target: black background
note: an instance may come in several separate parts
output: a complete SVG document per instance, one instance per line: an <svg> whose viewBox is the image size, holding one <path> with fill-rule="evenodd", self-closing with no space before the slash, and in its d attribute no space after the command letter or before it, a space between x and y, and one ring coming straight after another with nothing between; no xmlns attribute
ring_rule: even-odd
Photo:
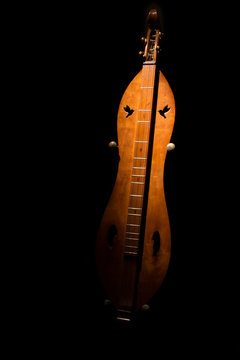
<svg viewBox="0 0 240 360"><path fill-rule="evenodd" d="M27 46L31 43L31 57L26 64L30 70L29 82L31 105L30 113L37 121L32 133L32 148L38 147L30 161L34 169L28 184L31 189L30 214L34 244L31 267L37 269L31 281L32 326L37 328L42 342L61 350L63 345L80 353L83 349L111 356L128 348L132 355L138 350L157 356L164 353L177 354L234 353L238 351L237 260L237 214L234 207L238 204L237 177L237 125L235 112L238 108L234 86L238 77L233 47L236 21L233 17L234 10L230 3L212 7L203 2L199 5L165 1L152 3L147 1L136 2L123 1L116 3L92 3L73 6L60 5L36 9L39 16L34 34L26 26ZM117 152L107 147L109 141L117 139L116 120L119 103L126 87L141 68L141 59L137 53L142 49L141 38L146 32L145 21L148 10L154 6L161 14L162 30L165 34L160 60L161 68L173 91L176 102L176 117L172 140L177 148L166 156L165 187L172 232L172 255L169 271L162 287L152 300L150 313L139 315L137 324L127 328L116 325L103 305L105 295L96 273L94 248L98 226L113 185L117 170Z"/></svg>

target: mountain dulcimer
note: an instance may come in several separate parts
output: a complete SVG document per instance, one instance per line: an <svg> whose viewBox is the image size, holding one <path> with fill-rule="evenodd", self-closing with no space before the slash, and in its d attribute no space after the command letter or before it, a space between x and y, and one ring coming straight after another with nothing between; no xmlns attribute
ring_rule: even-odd
<svg viewBox="0 0 240 360"><path fill-rule="evenodd" d="M136 312L147 304L160 287L166 275L169 265L171 250L171 239L170 226L164 191L164 167L167 151L175 145L170 143L175 119L175 102L173 93L168 82L159 68L158 54L161 35L157 11L153 8L147 16L147 35L144 39L145 47L143 54L143 65L141 70L129 84L121 100L118 112L117 123L118 145L113 140L109 145L119 147L119 155L120 159L115 183L99 227L96 244L96 264L100 279L109 299L116 308L117 320L127 322L131 320Z"/></svg>

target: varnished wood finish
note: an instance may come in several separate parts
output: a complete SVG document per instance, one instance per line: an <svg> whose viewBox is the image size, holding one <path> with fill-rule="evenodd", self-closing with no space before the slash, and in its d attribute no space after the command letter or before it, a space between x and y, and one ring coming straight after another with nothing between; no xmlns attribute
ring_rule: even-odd
<svg viewBox="0 0 240 360"><path fill-rule="evenodd" d="M97 262L98 271L104 287L109 297L116 307L118 307L124 272L124 257L125 233L127 221L128 205L133 156L134 152L134 141L137 116L137 111L134 111L131 117L126 118L126 113L123 108L128 105L135 110L139 108L140 95L141 89L141 71L133 80L128 87L124 94L119 107L118 117L117 121L119 154L120 158L118 171L116 181L110 199L106 208L99 228L96 246ZM115 223L117 230L117 235L111 249L108 244L107 238L109 227Z"/></svg>
<svg viewBox="0 0 240 360"><path fill-rule="evenodd" d="M167 152L167 145L170 141L175 119L175 104L172 91L164 75L160 73L158 85L158 93L155 120L155 125L147 207L144 242L141 263L141 267L138 282L136 276L138 269L138 263L135 257L126 257L124 254L126 242L125 237L128 216L129 196L130 192L137 126L139 115L138 111L142 106L143 91L140 87L150 87L151 83L143 83L143 69L137 75L130 84L123 95L119 108L117 121L119 153L120 159L117 177L110 199L106 208L100 225L96 244L97 268L102 282L108 296L117 308L132 309L135 303L134 295L136 285L136 309L138 309L149 300L159 288L166 274L169 263L171 248L171 236L167 209L164 192L164 165ZM157 231L160 235L160 248L156 256L153 256L153 234ZM111 225L115 225L118 230L111 247L108 243L108 232ZM158 110L163 109L167 104L170 109L165 118L159 114ZM134 111L131 116L127 117L124 108L127 104ZM149 102L153 101L150 95ZM152 105L145 103L146 107Z"/></svg>
<svg viewBox="0 0 240 360"><path fill-rule="evenodd" d="M167 151L167 145L170 141L173 129L175 117L175 103L172 91L164 75L160 72L157 105L157 111L156 115L154 136L152 160L149 190L147 211L143 253L141 269L138 288L137 305L138 309L149 300L160 287L165 276L168 268L170 258L171 246L171 235L168 215L164 191L164 167ZM157 256L153 256L153 244L152 237L155 231L158 231L160 235L160 249ZM163 109L165 105L169 106L170 110L167 114L166 119L159 114L158 110Z"/></svg>
<svg viewBox="0 0 240 360"><path fill-rule="evenodd" d="M151 9L149 12L148 17L147 15L147 20L146 20L149 27L150 28L155 28L153 29L159 28L159 19L158 14L156 9Z"/></svg>
<svg viewBox="0 0 240 360"><path fill-rule="evenodd" d="M173 93L164 75L159 72L157 65L157 53L160 34L157 11L153 9L149 13L147 20L148 28L144 54L143 68L132 81L126 90L120 103L117 121L119 154L120 159L117 177L112 193L101 222L96 243L97 268L108 297L116 307L118 312L117 319L121 321L129 321L133 313L150 300L161 285L168 268L171 250L171 239L170 226L164 192L164 167L167 151L167 146L170 141L175 119L175 105ZM111 142L109 146L116 145Z"/></svg>

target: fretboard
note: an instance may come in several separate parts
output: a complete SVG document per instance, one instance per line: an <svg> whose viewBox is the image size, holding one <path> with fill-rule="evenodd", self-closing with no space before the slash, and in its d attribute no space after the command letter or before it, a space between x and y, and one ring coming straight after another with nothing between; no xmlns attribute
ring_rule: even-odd
<svg viewBox="0 0 240 360"><path fill-rule="evenodd" d="M141 225L142 221L145 189L147 173L150 136L154 90L156 66L152 64L143 66L141 88L141 95L137 118L137 122L135 140L133 161L132 164L131 182L128 207L128 213L125 240L125 255L137 256L139 253Z"/></svg>

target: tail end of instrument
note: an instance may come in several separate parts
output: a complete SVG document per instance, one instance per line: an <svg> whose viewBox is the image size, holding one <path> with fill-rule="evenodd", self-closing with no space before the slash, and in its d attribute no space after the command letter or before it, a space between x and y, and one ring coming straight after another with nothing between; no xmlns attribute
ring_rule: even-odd
<svg viewBox="0 0 240 360"><path fill-rule="evenodd" d="M121 323L130 323L132 320L132 312L128 310L122 309L118 309L117 314L116 320Z"/></svg>

